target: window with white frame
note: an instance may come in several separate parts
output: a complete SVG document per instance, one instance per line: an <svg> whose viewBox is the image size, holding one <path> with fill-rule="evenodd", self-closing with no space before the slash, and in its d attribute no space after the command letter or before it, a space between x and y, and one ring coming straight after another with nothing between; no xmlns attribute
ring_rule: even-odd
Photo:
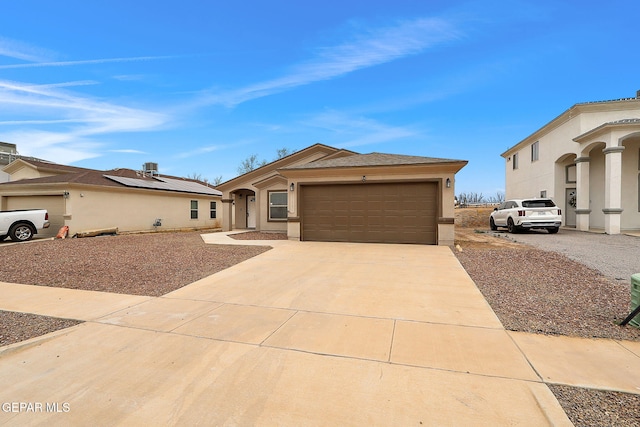
<svg viewBox="0 0 640 427"><path fill-rule="evenodd" d="M196 200L191 200L190 205L190 218L193 219L198 219L198 201Z"/></svg>
<svg viewBox="0 0 640 427"><path fill-rule="evenodd" d="M284 221L287 219L288 211L288 194L286 190L284 191L272 191L268 193L269 213L269 221Z"/></svg>
<svg viewBox="0 0 640 427"><path fill-rule="evenodd" d="M216 219L217 214L216 210L217 206L215 201L211 201L210 204L210 219Z"/></svg>
<svg viewBox="0 0 640 427"><path fill-rule="evenodd" d="M539 141L535 141L531 146L531 161L533 162L538 160L539 158Z"/></svg>
<svg viewBox="0 0 640 427"><path fill-rule="evenodd" d="M512 169L514 170L518 169L518 153L514 153L512 157Z"/></svg>

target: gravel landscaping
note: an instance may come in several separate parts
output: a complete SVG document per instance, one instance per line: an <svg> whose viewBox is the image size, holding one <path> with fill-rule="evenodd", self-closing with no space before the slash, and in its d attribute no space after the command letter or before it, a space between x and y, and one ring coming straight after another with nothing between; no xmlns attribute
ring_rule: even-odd
<svg viewBox="0 0 640 427"><path fill-rule="evenodd" d="M75 239L51 240L2 247L3 261L0 271L0 280L5 282L150 296L160 296L269 250L267 246L206 245L198 232L136 234Z"/></svg>
<svg viewBox="0 0 640 427"><path fill-rule="evenodd" d="M628 284L632 274L640 273L640 237L631 236L622 234L616 235L608 235L600 233L589 233L564 228L549 240L549 235L544 231L535 230L518 234L498 233L497 235L515 242L527 244L543 250L558 252L573 260L589 266L599 271L607 277Z"/></svg>
<svg viewBox="0 0 640 427"><path fill-rule="evenodd" d="M629 285L624 285L606 277L599 272L558 253L523 246L518 248L497 246L488 243L484 244L460 242L462 252L455 251L459 260L481 291L507 330L556 335L564 335L591 338L607 338L640 341L640 329L628 326L620 327L615 323L622 321L630 312L630 294Z"/></svg>
<svg viewBox="0 0 640 427"><path fill-rule="evenodd" d="M601 427L635 427L640 426L640 395L609 391L600 391L560 385L548 385L574 425L578 426Z"/></svg>
<svg viewBox="0 0 640 427"><path fill-rule="evenodd" d="M0 311L0 347L29 339L33 337L43 335L61 329L73 326L82 322L70 319L64 319L17 312Z"/></svg>
<svg viewBox="0 0 640 427"><path fill-rule="evenodd" d="M239 233L230 235L228 236L236 240L288 240L287 233L274 233L254 231L250 231L248 232Z"/></svg>

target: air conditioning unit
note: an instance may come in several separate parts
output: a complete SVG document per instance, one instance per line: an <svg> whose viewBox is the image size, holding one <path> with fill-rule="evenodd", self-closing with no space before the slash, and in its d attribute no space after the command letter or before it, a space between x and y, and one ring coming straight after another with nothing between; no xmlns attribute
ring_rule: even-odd
<svg viewBox="0 0 640 427"><path fill-rule="evenodd" d="M143 170L145 174L156 175L158 174L158 164L153 162L145 162L143 166Z"/></svg>

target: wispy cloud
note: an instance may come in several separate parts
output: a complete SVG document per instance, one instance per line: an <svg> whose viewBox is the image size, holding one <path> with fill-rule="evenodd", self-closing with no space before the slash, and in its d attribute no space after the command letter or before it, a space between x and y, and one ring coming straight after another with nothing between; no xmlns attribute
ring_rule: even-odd
<svg viewBox="0 0 640 427"><path fill-rule="evenodd" d="M242 146L249 145L257 141L254 139L242 139L232 144L215 144L199 147L193 150L188 151L177 154L176 157L182 159L201 155L213 152L232 148L236 148Z"/></svg>
<svg viewBox="0 0 640 427"><path fill-rule="evenodd" d="M205 96L204 103L234 106L247 101L277 93L315 82L336 78L361 69L378 65L423 52L430 47L457 39L461 36L461 32L453 23L443 19L433 18L424 18L399 22L391 26L372 28L361 28L346 41L332 46L317 49L315 57L292 67L290 72L282 77L254 84L233 91Z"/></svg>
<svg viewBox="0 0 640 427"><path fill-rule="evenodd" d="M72 82L47 85L34 85L20 82L0 80L0 113L12 119L0 122L0 126L17 126L17 129L2 133L3 139L19 144L20 153L66 163L100 155L100 137L107 134L155 130L165 125L168 119L164 114L102 101L83 94L71 92L65 87L76 86L78 82Z"/></svg>
<svg viewBox="0 0 640 427"><path fill-rule="evenodd" d="M31 45L27 43L0 36L0 56L4 56L31 62L35 62L50 61L54 55L53 53L45 49Z"/></svg>
<svg viewBox="0 0 640 427"><path fill-rule="evenodd" d="M147 152L135 149L117 149L113 150L107 150L110 152L115 153L134 154L148 154Z"/></svg>
<svg viewBox="0 0 640 427"><path fill-rule="evenodd" d="M329 133L329 137L332 141L332 144L345 148L378 144L416 136L421 133L419 130L403 126L396 126L388 125L372 119L360 116L355 117L344 113L333 111L322 113L302 122L306 126L321 129Z"/></svg>
<svg viewBox="0 0 640 427"><path fill-rule="evenodd" d="M177 58L174 56L142 56L138 57L109 58L85 60L69 61L47 62L34 62L19 64L0 65L0 69L13 69L26 68L49 67L61 67L83 65L129 62L146 61L155 60L172 59Z"/></svg>

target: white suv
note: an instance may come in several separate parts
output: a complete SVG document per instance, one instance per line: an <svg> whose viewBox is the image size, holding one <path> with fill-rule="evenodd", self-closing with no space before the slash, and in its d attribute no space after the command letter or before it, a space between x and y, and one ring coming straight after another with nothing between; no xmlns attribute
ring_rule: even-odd
<svg viewBox="0 0 640 427"><path fill-rule="evenodd" d="M546 229L550 234L557 233L562 222L561 209L557 207L551 199L536 199L514 199L503 202L500 206L493 211L490 216L490 228L495 231L500 227L506 227L510 233L515 233L523 229Z"/></svg>

